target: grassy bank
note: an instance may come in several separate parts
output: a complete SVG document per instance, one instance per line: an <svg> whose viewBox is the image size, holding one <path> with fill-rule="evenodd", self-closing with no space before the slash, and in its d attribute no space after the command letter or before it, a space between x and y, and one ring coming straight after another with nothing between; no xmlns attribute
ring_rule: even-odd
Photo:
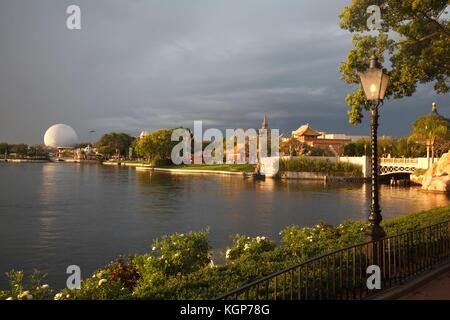
<svg viewBox="0 0 450 320"><path fill-rule="evenodd" d="M315 159L304 157L288 159L280 159L279 168L279 172L311 172L331 176L356 177L361 177L362 173L361 166L348 163L339 162L335 162L327 160ZM161 168L170 169L206 170L215 171L240 172L245 172L250 173L254 172L254 165L248 164L214 164L216 165L206 164L170 165L159 163L132 161L119 161L124 164L135 164L150 165ZM115 163L118 161L110 161L109 162Z"/></svg>
<svg viewBox="0 0 450 320"><path fill-rule="evenodd" d="M138 164L147 165L153 165L154 163L150 161L146 161L130 160L119 160L121 161L115 160L108 160L103 162L108 163L112 163L116 164L120 162L122 164L133 164L140 165Z"/></svg>
<svg viewBox="0 0 450 320"><path fill-rule="evenodd" d="M234 172L245 172L250 173L254 172L254 165L248 164L217 164L213 165L205 164L169 165L162 163L157 163L145 161L134 161L130 160L120 161L115 160L113 161L107 161L113 164L119 162L123 164L146 165L146 166L151 165L159 168L170 169L177 169L200 170L221 171Z"/></svg>
<svg viewBox="0 0 450 320"><path fill-rule="evenodd" d="M316 159L312 159L305 157L299 157L301 158L284 159L280 159L280 172L312 172L332 176L358 177L362 177L362 171L361 166L356 165L349 163L339 162L335 162L328 160Z"/></svg>
<svg viewBox="0 0 450 320"><path fill-rule="evenodd" d="M280 232L281 241L278 243L262 236L258 237L235 236L224 254L226 261L225 265L215 266L211 259L211 250L208 240L208 231L193 232L186 234L175 234L154 240L147 254L130 257L126 259L119 258L97 271L89 278L84 279L80 290L65 289L55 295L37 275L26 281L22 272L11 272L9 276L11 283L11 289L0 292L0 299L29 299L34 298L43 299L47 298L64 299L210 299L263 276L324 253L347 246L364 242L364 233L368 224L358 221L348 221L336 227L321 223L313 227L290 226ZM388 235L392 235L448 220L450 219L450 206L423 212L415 213L390 219L383 222L383 226Z"/></svg>

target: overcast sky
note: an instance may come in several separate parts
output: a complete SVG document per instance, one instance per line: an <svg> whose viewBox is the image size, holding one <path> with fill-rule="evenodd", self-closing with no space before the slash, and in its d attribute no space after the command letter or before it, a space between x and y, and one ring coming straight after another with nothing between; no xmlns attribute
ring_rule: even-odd
<svg viewBox="0 0 450 320"><path fill-rule="evenodd" d="M368 134L367 116L363 125L354 127L348 124L345 97L350 88L339 77L338 67L351 46L351 34L338 28L338 15L343 6L352 1L306 0L87 0L0 0L0 141L32 143L42 143L45 130L54 123L64 123L73 127L83 141L96 140L103 132L118 131L136 134L145 129L149 130L181 126L192 127L194 120L204 120L207 127L228 128L259 128L263 112L267 112L270 127L289 132L307 122L320 131L354 134ZM437 100L442 114L449 116L449 96L436 96L430 86L421 86L413 98L386 102L381 114L381 134L402 135L408 133L413 118L430 111L432 101ZM71 4L80 5L82 12L82 31L69 31L66 27L66 8Z"/></svg>

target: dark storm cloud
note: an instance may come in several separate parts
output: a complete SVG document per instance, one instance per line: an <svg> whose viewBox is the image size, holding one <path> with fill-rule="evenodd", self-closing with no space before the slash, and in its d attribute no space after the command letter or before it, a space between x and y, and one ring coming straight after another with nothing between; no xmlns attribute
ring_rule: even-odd
<svg viewBox="0 0 450 320"><path fill-rule="evenodd" d="M144 129L150 130L164 127L191 126L194 120L205 120L207 126L226 128L259 126L263 111L268 113L270 126L287 133L306 121L321 130L351 133L365 133L368 126L352 127L347 124L345 96L349 89L339 78L338 66L351 46L351 35L338 28L338 13L350 1L247 0L157 0L111 1L3 0L0 4L0 141L40 143L45 129L54 123L63 122L74 127L83 140L89 139L89 130L94 129L97 133L118 130L135 134ZM435 96L429 87L422 87L416 97L388 103L383 111L382 134L405 134L414 116L428 112L432 99L439 101L443 114L450 99ZM82 31L68 31L65 27L66 9L69 4L81 5L82 13ZM394 120L401 112L402 122Z"/></svg>

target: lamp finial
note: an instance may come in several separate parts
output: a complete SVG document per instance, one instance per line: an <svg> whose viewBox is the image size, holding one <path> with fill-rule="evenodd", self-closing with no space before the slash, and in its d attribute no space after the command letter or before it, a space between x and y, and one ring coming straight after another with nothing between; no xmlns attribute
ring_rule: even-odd
<svg viewBox="0 0 450 320"><path fill-rule="evenodd" d="M370 69L374 69L378 67L378 59L375 54L376 53L373 53L370 59L369 69L370 67Z"/></svg>

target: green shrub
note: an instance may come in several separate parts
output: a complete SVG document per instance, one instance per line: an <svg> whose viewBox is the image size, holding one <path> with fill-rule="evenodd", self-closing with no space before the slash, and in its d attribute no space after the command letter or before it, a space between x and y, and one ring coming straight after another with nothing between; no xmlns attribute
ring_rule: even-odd
<svg viewBox="0 0 450 320"><path fill-rule="evenodd" d="M103 278L98 278L94 276L91 278L87 278L82 281L80 289L65 289L58 293L54 296L54 300L105 300L124 299L128 298L132 294L118 281L108 281L107 277Z"/></svg>
<svg viewBox="0 0 450 320"><path fill-rule="evenodd" d="M165 299L169 300L188 299L209 299L217 297L224 293L237 288L249 282L260 278L275 271L285 268L295 262L289 259L288 252L285 252L282 247L277 247L271 251L266 251L253 256L245 255L222 266L204 268L192 273L182 276L175 276L167 277L164 282L153 282L152 286L147 283L143 282L136 289L133 296L138 299Z"/></svg>
<svg viewBox="0 0 450 320"><path fill-rule="evenodd" d="M206 266L211 262L210 255L210 247L207 239L208 237L208 231L202 231L200 232L190 232L186 235L178 233L168 236L164 236L160 239L155 240L152 245L152 249L153 255L149 258L156 269L160 271L166 276L177 275L182 275L196 271Z"/></svg>
<svg viewBox="0 0 450 320"><path fill-rule="evenodd" d="M283 230L280 234L282 238L282 245L286 247L291 253L293 255L303 261L328 252L357 243L364 242L364 232L368 225L361 222L347 222L336 227L331 226L324 223L320 223L313 227L305 227L291 226Z"/></svg>
<svg viewBox="0 0 450 320"><path fill-rule="evenodd" d="M52 291L48 284L42 283L46 276L47 275L35 270L26 278L24 272L20 271L13 270L6 273L7 278L10 286L9 290L4 291L0 291L0 300L31 300L35 299L37 300L48 299L51 295Z"/></svg>
<svg viewBox="0 0 450 320"><path fill-rule="evenodd" d="M119 257L103 268L93 273L92 277L83 280L80 289L65 289L58 293L54 297L55 300L67 300L72 299L95 300L125 299L130 297L138 281L141 277L137 269L135 262L136 257L132 256L126 261L121 257Z"/></svg>
<svg viewBox="0 0 450 320"><path fill-rule="evenodd" d="M152 161L151 160L151 164L156 167L161 167L168 166L172 165L172 161L169 159L156 159Z"/></svg>
<svg viewBox="0 0 450 320"><path fill-rule="evenodd" d="M273 250L275 247L275 242L265 237L257 237L253 238L240 235L236 235L234 238L233 245L227 249L225 257L227 260L232 261L244 256L252 256L261 254L261 253Z"/></svg>
<svg viewBox="0 0 450 320"><path fill-rule="evenodd" d="M190 232L186 235L177 233L172 235L162 237L162 238L153 242L151 255L144 255L138 260L136 264L142 279L138 284L133 294L135 298L158 299L170 299L174 298L167 292L167 288L171 286L171 283L177 283L183 280L185 276L206 268L211 265L210 248L207 238L208 236L208 231L202 231L198 232Z"/></svg>
<svg viewBox="0 0 450 320"><path fill-rule="evenodd" d="M336 162L328 160L317 159L313 159L305 157L297 157L299 158L284 159L280 159L280 166L279 170L282 172L312 172L327 175L341 176L358 177L362 177L362 170L361 166L349 163L341 162Z"/></svg>
<svg viewBox="0 0 450 320"><path fill-rule="evenodd" d="M450 219L450 207L443 207L425 211L399 216L388 219L382 222L382 226L388 235L392 235L401 233L413 230L419 228L435 224L446 221Z"/></svg>
<svg viewBox="0 0 450 320"><path fill-rule="evenodd" d="M125 299L136 298L143 295L159 297L155 292L166 286L172 278L177 279L184 275L195 272L204 268L211 262L210 255L210 249L207 239L209 231L191 232L185 235L178 233L155 240L152 245L152 253L129 258L127 262L120 258L110 263L105 267L95 272L92 277L82 281L81 288L72 290L65 289L55 296L55 299L93 299L97 300L110 299Z"/></svg>

